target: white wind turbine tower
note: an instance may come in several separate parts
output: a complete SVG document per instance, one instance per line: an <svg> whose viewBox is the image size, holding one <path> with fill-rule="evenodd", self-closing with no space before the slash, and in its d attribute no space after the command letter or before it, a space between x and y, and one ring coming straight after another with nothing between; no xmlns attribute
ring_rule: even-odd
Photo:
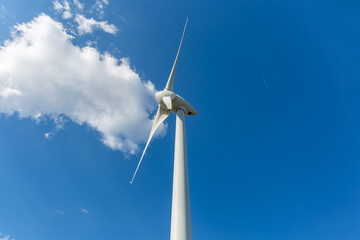
<svg viewBox="0 0 360 240"><path fill-rule="evenodd" d="M132 183L140 165L150 141L152 138L155 132L161 124L170 114L172 112L176 113L176 124L175 145L174 162L173 185L172 205L171 224L171 231L170 240L191 240L191 228L190 207L189 192L188 173L185 128L185 115L196 115L197 113L193 107L184 99L173 92L173 86L175 71L181 47L183 40L188 19L187 18L185 25L180 44L170 75L164 90L156 93L155 97L159 103L159 105L148 140L143 153L130 183Z"/></svg>

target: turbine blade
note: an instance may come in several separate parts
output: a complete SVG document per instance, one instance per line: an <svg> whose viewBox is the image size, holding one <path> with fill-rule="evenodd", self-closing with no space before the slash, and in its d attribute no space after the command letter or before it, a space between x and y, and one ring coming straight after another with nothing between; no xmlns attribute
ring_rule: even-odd
<svg viewBox="0 0 360 240"><path fill-rule="evenodd" d="M175 73L177 63L178 59L182 44L186 28L188 20L188 18L187 17L186 21L182 36L179 48L177 53L176 58L174 63L169 77L165 88L166 89L170 91L173 91L173 81Z"/></svg>
<svg viewBox="0 0 360 240"><path fill-rule="evenodd" d="M163 101L169 111L170 110L172 109L172 101L171 96L165 96L164 98L163 96Z"/></svg>
<svg viewBox="0 0 360 240"><path fill-rule="evenodd" d="M142 155L136 169L131 181L130 180L130 184L132 183L136 175L140 165L144 156L148 146L154 134L163 121L170 115L171 111L168 111L161 108L159 104L159 107L154 119L153 125L151 130L150 133L149 137Z"/></svg>

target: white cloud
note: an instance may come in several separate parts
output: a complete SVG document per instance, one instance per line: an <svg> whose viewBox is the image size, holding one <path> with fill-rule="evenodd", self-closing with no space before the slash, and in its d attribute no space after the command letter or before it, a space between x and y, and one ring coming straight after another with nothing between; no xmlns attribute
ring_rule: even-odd
<svg viewBox="0 0 360 240"><path fill-rule="evenodd" d="M82 15L78 15L80 14L76 15L75 21L78 25L78 31L80 35L86 34L88 33L92 33L94 29L100 29L106 32L111 34L115 34L117 32L117 28L115 25L111 24L110 24L106 21L97 21L93 18L88 19Z"/></svg>
<svg viewBox="0 0 360 240"><path fill-rule="evenodd" d="M89 214L89 211L87 209L80 207L78 208L80 209L82 213L87 214Z"/></svg>
<svg viewBox="0 0 360 240"><path fill-rule="evenodd" d="M101 141L112 149L116 149L133 154L138 148L138 144L146 140L152 124L150 113L156 106L154 98L155 88L151 82L143 82L135 71L131 68L128 60L123 58L119 60L107 53L101 53L91 46L79 47L71 43L72 37L66 33L61 23L57 22L45 14L41 14L29 22L15 26L11 39L5 41L4 45L0 47L0 112L9 115L17 113L20 118L31 118L39 122L52 118L62 129L64 117L80 125L85 124L101 133Z"/></svg>
<svg viewBox="0 0 360 240"><path fill-rule="evenodd" d="M62 13L62 18L64 19L68 19L72 17L72 15L70 5L68 1L66 0L63 1L63 4L62 4L57 0L55 0L53 3L54 9L59 12Z"/></svg>

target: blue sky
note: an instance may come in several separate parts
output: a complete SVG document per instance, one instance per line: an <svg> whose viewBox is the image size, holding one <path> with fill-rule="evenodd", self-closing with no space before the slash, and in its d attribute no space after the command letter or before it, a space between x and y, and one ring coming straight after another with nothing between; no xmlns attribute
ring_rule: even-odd
<svg viewBox="0 0 360 240"><path fill-rule="evenodd" d="M199 115L186 118L193 239L302 240L354 240L360 238L360 113L360 67L360 3L353 1L167 1L102 1L103 10L93 1L78 1L84 5L82 10L69 0L70 16L64 15L65 8L56 10L52 1L5 0L0 2L0 163L0 239L32 240L83 239L168 239L170 235L172 177L175 116L168 117L159 137L152 141L134 183L129 184L147 137L156 105L152 93L164 87L174 60L186 17L189 21L176 72L174 89L194 106ZM11 36L15 25L23 26L18 35ZM86 28L80 28L80 19L90 20ZM134 112L129 111L127 99L131 100Z"/></svg>

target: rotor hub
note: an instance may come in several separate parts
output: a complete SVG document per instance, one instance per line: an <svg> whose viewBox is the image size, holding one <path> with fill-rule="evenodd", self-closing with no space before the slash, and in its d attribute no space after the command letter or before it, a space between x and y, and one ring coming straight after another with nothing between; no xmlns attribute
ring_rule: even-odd
<svg viewBox="0 0 360 240"><path fill-rule="evenodd" d="M166 110L171 111L175 113L179 109L183 109L185 113L185 115L196 115L197 113L196 111L185 99L171 91L167 90L163 90L156 93L155 96L157 100L159 103L160 107Z"/></svg>

